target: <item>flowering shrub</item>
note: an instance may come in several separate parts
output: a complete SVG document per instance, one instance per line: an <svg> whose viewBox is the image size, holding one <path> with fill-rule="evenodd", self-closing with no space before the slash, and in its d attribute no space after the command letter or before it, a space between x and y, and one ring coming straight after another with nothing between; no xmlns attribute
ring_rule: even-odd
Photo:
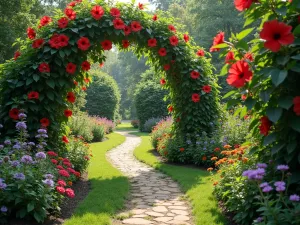
<svg viewBox="0 0 300 225"><path fill-rule="evenodd" d="M134 128L138 128L140 123L139 120L133 120L132 119L131 124Z"/></svg>
<svg viewBox="0 0 300 225"><path fill-rule="evenodd" d="M91 118L95 119L96 124L97 124L103 127L106 134L108 134L114 131L115 127L116 127L115 123L111 120L108 119L104 117L93 117Z"/></svg>
<svg viewBox="0 0 300 225"><path fill-rule="evenodd" d="M151 139L152 145L156 150L158 146L158 142L164 137L164 134L171 134L171 129L173 122L173 121L172 117L168 117L164 119L163 119L157 123L157 124L152 130L151 135Z"/></svg>
<svg viewBox="0 0 300 225"><path fill-rule="evenodd" d="M161 118L151 118L149 119L144 123L143 130L145 132L151 133L152 129L156 126L159 121L160 123Z"/></svg>

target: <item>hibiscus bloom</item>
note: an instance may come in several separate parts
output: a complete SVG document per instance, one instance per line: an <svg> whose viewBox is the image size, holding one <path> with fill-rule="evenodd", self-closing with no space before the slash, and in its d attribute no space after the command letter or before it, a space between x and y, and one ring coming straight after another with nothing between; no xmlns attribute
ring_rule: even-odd
<svg viewBox="0 0 300 225"><path fill-rule="evenodd" d="M136 21L132 21L131 24L131 30L134 32L140 32L138 31L142 30L142 26L141 26L140 22Z"/></svg>
<svg viewBox="0 0 300 225"><path fill-rule="evenodd" d="M66 28L68 25L68 18L66 17L62 17L62 18L58 20L58 27L62 29L62 28Z"/></svg>
<svg viewBox="0 0 300 225"><path fill-rule="evenodd" d="M188 42L190 38L188 34L184 34L183 38L185 42Z"/></svg>
<svg viewBox="0 0 300 225"><path fill-rule="evenodd" d="M104 67L104 62L103 62L99 64L99 67L102 68Z"/></svg>
<svg viewBox="0 0 300 225"><path fill-rule="evenodd" d="M73 103L75 102L76 98L75 94L72 92L68 92L67 97L68 102Z"/></svg>
<svg viewBox="0 0 300 225"><path fill-rule="evenodd" d="M157 40L154 38L152 38L148 40L148 46L151 47L155 47L157 44Z"/></svg>
<svg viewBox="0 0 300 225"><path fill-rule="evenodd" d="M164 48L160 48L158 52L159 55L162 56L162 57L167 55L167 50Z"/></svg>
<svg viewBox="0 0 300 225"><path fill-rule="evenodd" d="M96 20L100 20L103 16L105 12L103 8L100 6L97 5L93 7L91 11L91 13L92 17Z"/></svg>
<svg viewBox="0 0 300 225"><path fill-rule="evenodd" d="M121 15L120 10L117 8L111 8L110 13L113 17L120 17Z"/></svg>
<svg viewBox="0 0 300 225"><path fill-rule="evenodd" d="M200 49L201 50L198 50L196 54L198 55L196 56L203 57L205 54L204 50Z"/></svg>
<svg viewBox="0 0 300 225"><path fill-rule="evenodd" d="M265 40L264 47L274 52L278 52L280 49L282 45L288 45L293 43L294 41L294 36L291 32L292 30L292 26L286 25L285 23L277 21L278 20L271 20L273 21L268 21L264 23L262 31L260 33L260 37Z"/></svg>
<svg viewBox="0 0 300 225"><path fill-rule="evenodd" d="M144 9L144 5L142 3L138 3L138 7L141 11L142 10Z"/></svg>
<svg viewBox="0 0 300 225"><path fill-rule="evenodd" d="M10 110L9 113L9 117L15 120L18 120L19 118L19 113L20 113L19 109L15 108L14 108Z"/></svg>
<svg viewBox="0 0 300 225"><path fill-rule="evenodd" d="M85 71L89 71L90 69L90 63L88 61L84 61L81 65L82 70Z"/></svg>
<svg viewBox="0 0 300 225"><path fill-rule="evenodd" d="M155 13L152 18L153 21L157 21L158 19L158 17Z"/></svg>
<svg viewBox="0 0 300 225"><path fill-rule="evenodd" d="M173 106L169 106L168 109L169 112L172 112L174 110Z"/></svg>
<svg viewBox="0 0 300 225"><path fill-rule="evenodd" d="M59 49L63 47L69 46L68 45L69 41L69 37L63 34L54 34L49 41L49 43L52 48Z"/></svg>
<svg viewBox="0 0 300 225"><path fill-rule="evenodd" d="M81 37L77 42L78 48L84 51L88 50L90 46L90 42L88 38L84 37Z"/></svg>
<svg viewBox="0 0 300 225"><path fill-rule="evenodd" d="M230 51L229 51L226 56L225 59L225 63L228 64L232 64L234 59L235 59L234 56L234 52Z"/></svg>
<svg viewBox="0 0 300 225"><path fill-rule="evenodd" d="M173 32L176 32L176 28L172 25L168 25L168 29Z"/></svg>
<svg viewBox="0 0 300 225"><path fill-rule="evenodd" d="M16 51L14 54L14 60L17 60L18 57L21 56L21 55L20 51Z"/></svg>
<svg viewBox="0 0 300 225"><path fill-rule="evenodd" d="M69 144L69 141L67 137L65 136L63 136L62 139L63 142L67 144L68 142Z"/></svg>
<svg viewBox="0 0 300 225"><path fill-rule="evenodd" d="M297 116L300 116L300 96L296 96L293 100L293 104L294 104L293 110Z"/></svg>
<svg viewBox="0 0 300 225"><path fill-rule="evenodd" d="M261 125L259 127L261 135L262 133L265 136L267 136L270 130L271 126L272 125L270 120L269 120L267 116L263 116L260 120L261 121Z"/></svg>
<svg viewBox="0 0 300 225"><path fill-rule="evenodd" d="M48 127L50 124L50 122L48 118L42 118L40 121L42 127Z"/></svg>
<svg viewBox="0 0 300 225"><path fill-rule="evenodd" d="M69 62L71 63L68 63L66 68L66 72L70 74L74 74L76 71L76 66L77 68L76 64Z"/></svg>
<svg viewBox="0 0 300 225"><path fill-rule="evenodd" d="M252 53L250 52L248 52L244 55L243 59L250 60L248 61L253 62L254 61L254 57Z"/></svg>
<svg viewBox="0 0 300 225"><path fill-rule="evenodd" d="M64 114L67 118L68 117L72 116L72 110L67 109L65 111L64 109Z"/></svg>
<svg viewBox="0 0 300 225"><path fill-rule="evenodd" d="M123 30L125 27L125 25L122 19L118 18L117 18L113 20L114 28L117 29Z"/></svg>
<svg viewBox="0 0 300 225"><path fill-rule="evenodd" d="M33 41L32 47L36 49L36 48L40 48L44 43L44 40L42 39L36 39L35 41L34 39L34 43Z"/></svg>
<svg viewBox="0 0 300 225"><path fill-rule="evenodd" d="M171 36L169 39L171 45L176 46L177 46L179 41L177 37L175 36Z"/></svg>
<svg viewBox="0 0 300 225"><path fill-rule="evenodd" d="M52 20L51 18L47 16L43 16L40 20L40 26L45 26L49 24Z"/></svg>
<svg viewBox="0 0 300 225"><path fill-rule="evenodd" d="M200 95L196 93L195 93L193 94L192 95L192 101L196 103L200 101Z"/></svg>
<svg viewBox="0 0 300 225"><path fill-rule="evenodd" d="M49 64L48 64L45 62L44 62L40 64L38 68L41 73L50 73L50 68Z"/></svg>
<svg viewBox="0 0 300 225"><path fill-rule="evenodd" d="M216 47L216 45L224 43L224 32L220 32L214 37L213 42L213 44L211 48L210 47L210 52L218 51L221 49L217 48L214 48L215 45Z"/></svg>
<svg viewBox="0 0 300 225"><path fill-rule="evenodd" d="M242 96L241 94L241 98L244 102L247 98L247 95L243 94Z"/></svg>
<svg viewBox="0 0 300 225"><path fill-rule="evenodd" d="M211 91L211 86L207 85L203 86L202 90L207 93L210 93Z"/></svg>
<svg viewBox="0 0 300 225"><path fill-rule="evenodd" d="M200 73L196 71L192 71L190 75L192 79L196 79L199 78L200 74Z"/></svg>
<svg viewBox="0 0 300 225"><path fill-rule="evenodd" d="M108 50L112 49L112 42L109 40L105 40L101 42L101 45L104 50Z"/></svg>
<svg viewBox="0 0 300 225"><path fill-rule="evenodd" d="M130 42L127 40L122 40L122 44L123 48L128 48L130 46Z"/></svg>
<svg viewBox="0 0 300 225"><path fill-rule="evenodd" d="M166 71L170 70L171 66L169 64L165 64L167 65L164 65L164 70Z"/></svg>
<svg viewBox="0 0 300 225"><path fill-rule="evenodd" d="M166 84L166 80L162 78L161 80L160 78L160 83L161 85L165 85Z"/></svg>
<svg viewBox="0 0 300 225"><path fill-rule="evenodd" d="M36 37L36 33L34 29L30 27L27 29L27 34L28 38L32 40Z"/></svg>
<svg viewBox="0 0 300 225"><path fill-rule="evenodd" d="M27 96L29 100L32 99L39 99L39 93L34 91L30 91L32 92L29 92Z"/></svg>
<svg viewBox="0 0 300 225"><path fill-rule="evenodd" d="M65 15L71 20L75 20L76 18L76 12L71 8L66 8L64 11Z"/></svg>
<svg viewBox="0 0 300 225"><path fill-rule="evenodd" d="M233 64L229 70L229 75L227 78L227 83L232 86L238 88L242 87L248 82L252 79L253 74L249 67L248 63L242 60L240 60Z"/></svg>
<svg viewBox="0 0 300 225"><path fill-rule="evenodd" d="M234 0L234 2L235 6L238 11L243 11L249 8L250 8L250 7L253 2L253 0Z"/></svg>
<svg viewBox="0 0 300 225"><path fill-rule="evenodd" d="M125 36L127 36L131 33L131 29L130 26L125 26L124 28L124 32Z"/></svg>

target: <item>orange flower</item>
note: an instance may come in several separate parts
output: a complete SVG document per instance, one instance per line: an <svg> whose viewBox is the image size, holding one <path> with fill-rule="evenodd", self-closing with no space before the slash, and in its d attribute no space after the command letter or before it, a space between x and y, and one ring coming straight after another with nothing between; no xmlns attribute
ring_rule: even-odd
<svg viewBox="0 0 300 225"><path fill-rule="evenodd" d="M58 157L58 160L63 160L63 158L62 157Z"/></svg>
<svg viewBox="0 0 300 225"><path fill-rule="evenodd" d="M211 160L213 161L215 161L219 158L216 157L212 157Z"/></svg>
<svg viewBox="0 0 300 225"><path fill-rule="evenodd" d="M72 184L72 181L68 181L68 185L71 186L72 186L73 182Z"/></svg>
<svg viewBox="0 0 300 225"><path fill-rule="evenodd" d="M202 158L203 161L206 161L207 159L206 155L205 157L204 155Z"/></svg>
<svg viewBox="0 0 300 225"><path fill-rule="evenodd" d="M183 147L179 149L181 153L182 152L185 150L185 149Z"/></svg>
<svg viewBox="0 0 300 225"><path fill-rule="evenodd" d="M222 146L226 149L228 149L232 147L229 145L226 145Z"/></svg>
<svg viewBox="0 0 300 225"><path fill-rule="evenodd" d="M215 187L218 183L218 181L215 181L213 184Z"/></svg>
<svg viewBox="0 0 300 225"><path fill-rule="evenodd" d="M208 171L213 171L213 168L211 167L206 170Z"/></svg>
<svg viewBox="0 0 300 225"><path fill-rule="evenodd" d="M242 159L244 163L248 162L249 159L247 157L243 157L243 159Z"/></svg>
<svg viewBox="0 0 300 225"><path fill-rule="evenodd" d="M164 153L165 157L168 153L166 150Z"/></svg>

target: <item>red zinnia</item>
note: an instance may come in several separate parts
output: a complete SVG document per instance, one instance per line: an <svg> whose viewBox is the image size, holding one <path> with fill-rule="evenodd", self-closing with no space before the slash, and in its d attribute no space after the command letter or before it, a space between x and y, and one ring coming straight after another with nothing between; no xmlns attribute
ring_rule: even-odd
<svg viewBox="0 0 300 225"><path fill-rule="evenodd" d="M10 110L9 113L9 117L15 120L18 120L19 118L19 113L20 113L19 109L15 108L14 108Z"/></svg>
<svg viewBox="0 0 300 225"><path fill-rule="evenodd" d="M122 45L124 48L128 48L130 46L130 42L127 40L122 40Z"/></svg>
<svg viewBox="0 0 300 225"><path fill-rule="evenodd" d="M103 8L100 6L97 5L93 7L91 11L91 13L92 17L96 20L100 20L103 16L105 12Z"/></svg>
<svg viewBox="0 0 300 225"><path fill-rule="evenodd" d="M76 65L72 63L68 63L66 69L67 73L72 74L74 74L76 70Z"/></svg>
<svg viewBox="0 0 300 225"><path fill-rule="evenodd" d="M162 78L161 80L160 78L160 83L161 85L165 85L166 84L166 80Z"/></svg>
<svg viewBox="0 0 300 225"><path fill-rule="evenodd" d="M63 136L62 139L63 142L67 144L68 142L69 144L69 141L67 137L65 136Z"/></svg>
<svg viewBox="0 0 300 225"><path fill-rule="evenodd" d="M158 17L155 13L152 18L154 20L152 21L157 21L158 19Z"/></svg>
<svg viewBox="0 0 300 225"><path fill-rule="evenodd" d="M234 2L235 6L238 11L243 11L249 8L250 8L250 7L253 2L253 0L234 0Z"/></svg>
<svg viewBox="0 0 300 225"><path fill-rule="evenodd" d="M136 21L132 21L131 24L131 30L134 32L139 32L142 28L141 24L139 23L141 22Z"/></svg>
<svg viewBox="0 0 300 225"><path fill-rule="evenodd" d="M40 26L44 26L50 23L52 20L50 17L46 16L45 16L41 18L40 22Z"/></svg>
<svg viewBox="0 0 300 225"><path fill-rule="evenodd" d="M200 101L200 95L196 93L195 93L193 94L192 95L192 101L196 103Z"/></svg>
<svg viewBox="0 0 300 225"><path fill-rule="evenodd" d="M90 63L88 61L84 61L81 65L82 70L87 71L91 70L90 69Z"/></svg>
<svg viewBox="0 0 300 225"><path fill-rule="evenodd" d="M179 41L177 37L175 36L173 36L169 38L170 42L171 45L176 46L177 46Z"/></svg>
<svg viewBox="0 0 300 225"><path fill-rule="evenodd" d="M14 60L16 60L20 55L21 57L21 55L20 51L16 51L14 54Z"/></svg>
<svg viewBox="0 0 300 225"><path fill-rule="evenodd" d="M190 75L192 79L196 79L199 78L200 74L200 73L196 71L192 71Z"/></svg>
<svg viewBox="0 0 300 225"><path fill-rule="evenodd" d="M113 17L120 17L121 15L120 10L117 8L111 8L110 13Z"/></svg>
<svg viewBox="0 0 300 225"><path fill-rule="evenodd" d="M230 51L229 51L226 56L225 61L226 64L232 64L234 59L234 52Z"/></svg>
<svg viewBox="0 0 300 225"><path fill-rule="evenodd" d="M124 32L125 36L127 36L131 33L131 29L130 26L125 26L124 28Z"/></svg>
<svg viewBox="0 0 300 225"><path fill-rule="evenodd" d="M169 112L172 112L174 110L173 106L169 106L168 109Z"/></svg>
<svg viewBox="0 0 300 225"><path fill-rule="evenodd" d="M74 80L73 82L75 86L78 86L78 82Z"/></svg>
<svg viewBox="0 0 300 225"><path fill-rule="evenodd" d="M210 52L218 51L221 49L215 48L213 47L216 46L216 45L224 43L224 32L220 32L214 37L213 41L213 45L210 49Z"/></svg>
<svg viewBox="0 0 300 225"><path fill-rule="evenodd" d="M27 99L39 99L39 93L34 91L33 91L29 93L28 93L27 97L29 98Z"/></svg>
<svg viewBox="0 0 300 225"><path fill-rule="evenodd" d="M141 11L142 10L144 9L144 5L142 3L138 3L138 7Z"/></svg>
<svg viewBox="0 0 300 225"><path fill-rule="evenodd" d="M78 48L84 51L88 50L90 46L90 42L88 38L84 37L81 37L77 42Z"/></svg>
<svg viewBox="0 0 300 225"><path fill-rule="evenodd" d="M158 52L159 55L162 56L166 56L167 54L167 52L165 48L160 48Z"/></svg>
<svg viewBox="0 0 300 225"><path fill-rule="evenodd" d="M116 18L113 20L114 28L116 29L120 29L121 30L125 28L125 25L122 19L118 18Z"/></svg>
<svg viewBox="0 0 300 225"><path fill-rule="evenodd" d="M198 50L196 54L198 55L196 56L203 57L205 54L204 50L200 49L201 50Z"/></svg>
<svg viewBox="0 0 300 225"><path fill-rule="evenodd" d="M57 163L58 165L58 161L55 159L51 159L51 162L56 165Z"/></svg>
<svg viewBox="0 0 300 225"><path fill-rule="evenodd" d="M33 39L36 37L36 33L34 29L30 27L27 29L27 34L28 38L32 40Z"/></svg>
<svg viewBox="0 0 300 225"><path fill-rule="evenodd" d="M68 18L66 17L62 17L62 18L58 20L58 27L61 28L66 28L68 24Z"/></svg>
<svg viewBox="0 0 300 225"><path fill-rule="evenodd" d="M66 195L70 198L74 198L75 196L74 192L71 188L67 188L65 191Z"/></svg>
<svg viewBox="0 0 300 225"><path fill-rule="evenodd" d="M42 39L37 39L33 42L32 47L36 49L37 48L39 48L44 44L44 40Z"/></svg>
<svg viewBox="0 0 300 225"><path fill-rule="evenodd" d="M50 73L50 69L49 64L48 64L45 62L44 62L40 64L38 69L40 69L38 70L42 73Z"/></svg>
<svg viewBox="0 0 300 225"><path fill-rule="evenodd" d="M76 99L76 97L74 93L72 92L68 92L67 97L67 99L70 103L74 103Z"/></svg>
<svg viewBox="0 0 300 225"><path fill-rule="evenodd" d="M250 61L251 62L255 61L254 60L254 57L252 53L251 52L247 52L244 56L244 59L246 59Z"/></svg>
<svg viewBox="0 0 300 225"><path fill-rule="evenodd" d="M260 33L260 37L265 40L264 47L274 52L278 52L280 49L282 44L283 45L288 45L293 43L294 41L294 36L291 32L292 30L292 26L286 25L285 23L277 21L278 20L271 20L273 21L268 21L264 23L262 31Z"/></svg>
<svg viewBox="0 0 300 225"><path fill-rule="evenodd" d="M70 174L65 170L59 170L59 175L60 175L64 177L70 177Z"/></svg>
<svg viewBox="0 0 300 225"><path fill-rule="evenodd" d="M40 121L42 127L48 127L50 124L50 122L48 118L42 118Z"/></svg>
<svg viewBox="0 0 300 225"><path fill-rule="evenodd" d="M64 109L64 114L67 118L68 117L72 116L72 110L67 109L65 111Z"/></svg>
<svg viewBox="0 0 300 225"><path fill-rule="evenodd" d="M185 42L188 42L190 38L189 35L185 34L184 35L183 37Z"/></svg>
<svg viewBox="0 0 300 225"><path fill-rule="evenodd" d="M58 180L57 183L59 186L64 187L66 186L66 182L63 180Z"/></svg>
<svg viewBox="0 0 300 225"><path fill-rule="evenodd" d="M69 8L66 8L64 11L65 15L71 20L75 20L76 18L76 13L73 9Z"/></svg>
<svg viewBox="0 0 300 225"><path fill-rule="evenodd" d="M227 83L232 86L238 88L242 87L248 82L252 79L253 74L249 67L248 63L242 60L240 60L233 64L229 70L229 75L227 78Z"/></svg>
<svg viewBox="0 0 300 225"><path fill-rule="evenodd" d="M59 155L53 151L48 151L47 154L48 156L52 156L55 157Z"/></svg>
<svg viewBox="0 0 300 225"><path fill-rule="evenodd" d="M148 41L148 46L151 47L155 47L157 44L157 40L154 38L150 39Z"/></svg>
<svg viewBox="0 0 300 225"><path fill-rule="evenodd" d="M261 121L261 125L259 127L261 135L262 133L265 136L267 136L270 130L271 126L272 125L270 120L269 120L267 116L263 116L260 120Z"/></svg>
<svg viewBox="0 0 300 225"><path fill-rule="evenodd" d="M211 91L211 86L207 85L203 86L202 90L207 93L210 93Z"/></svg>
<svg viewBox="0 0 300 225"><path fill-rule="evenodd" d="M171 65L167 64L165 66L164 64L164 69L165 71L170 70L170 66Z"/></svg>
<svg viewBox="0 0 300 225"><path fill-rule="evenodd" d="M105 40L101 42L101 45L104 50L108 50L112 49L112 42L109 40Z"/></svg>
<svg viewBox="0 0 300 225"><path fill-rule="evenodd" d="M172 25L168 25L168 29L171 31L176 32L176 28Z"/></svg>
<svg viewBox="0 0 300 225"><path fill-rule="evenodd" d="M294 97L293 101L294 105L293 110L297 116L300 116L300 96L295 96L297 97Z"/></svg>
<svg viewBox="0 0 300 225"><path fill-rule="evenodd" d="M65 189L63 187L57 186L56 188L57 192L61 193L59 194L64 194L65 193Z"/></svg>

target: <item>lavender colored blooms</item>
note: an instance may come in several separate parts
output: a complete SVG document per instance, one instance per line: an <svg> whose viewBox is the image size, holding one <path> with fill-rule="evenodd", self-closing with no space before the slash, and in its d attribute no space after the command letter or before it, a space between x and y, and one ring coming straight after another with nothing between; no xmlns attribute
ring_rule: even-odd
<svg viewBox="0 0 300 225"><path fill-rule="evenodd" d="M0 179L0 189L3 190L7 187L6 183L4 183L4 181L1 177Z"/></svg>
<svg viewBox="0 0 300 225"><path fill-rule="evenodd" d="M47 134L47 130L45 129L39 129L37 132L40 134Z"/></svg>
<svg viewBox="0 0 300 225"><path fill-rule="evenodd" d="M278 181L274 183L275 187L276 187L276 191L281 192L285 190L286 189L285 184L286 186L285 182L281 181Z"/></svg>
<svg viewBox="0 0 300 225"><path fill-rule="evenodd" d="M0 129L4 127L2 126L4 125L0 124Z"/></svg>
<svg viewBox="0 0 300 225"><path fill-rule="evenodd" d="M47 179L53 179L55 177L51 174L46 174L43 176Z"/></svg>
<svg viewBox="0 0 300 225"><path fill-rule="evenodd" d="M4 143L6 145L11 145L11 141L9 140L5 140Z"/></svg>
<svg viewBox="0 0 300 225"><path fill-rule="evenodd" d="M39 152L37 153L36 153L35 157L39 159L46 159L46 154L43 152Z"/></svg>
<svg viewBox="0 0 300 225"><path fill-rule="evenodd" d="M13 160L15 161L11 161L10 164L14 167L16 167L20 165L20 164L18 160Z"/></svg>
<svg viewBox="0 0 300 225"><path fill-rule="evenodd" d="M4 148L4 145L0 145L0 150Z"/></svg>
<svg viewBox="0 0 300 225"><path fill-rule="evenodd" d="M255 166L257 166L257 168L263 168L263 169L267 168L267 164L263 163L259 163Z"/></svg>
<svg viewBox="0 0 300 225"><path fill-rule="evenodd" d="M17 150L21 149L21 145L19 144L15 144L13 147L13 149L17 149Z"/></svg>
<svg viewBox="0 0 300 225"><path fill-rule="evenodd" d="M262 190L263 192L267 193L273 190L273 188L272 187L268 185L269 186L265 186Z"/></svg>
<svg viewBox="0 0 300 225"><path fill-rule="evenodd" d="M262 183L259 185L261 188L267 187L265 186L269 186L270 185L266 182Z"/></svg>
<svg viewBox="0 0 300 225"><path fill-rule="evenodd" d="M23 113L21 113L18 115L19 119L23 119L27 117L27 115Z"/></svg>
<svg viewBox="0 0 300 225"><path fill-rule="evenodd" d="M290 201L296 202L299 202L300 200L300 196L295 194L294 195L290 195L290 199L289 197Z"/></svg>
<svg viewBox="0 0 300 225"><path fill-rule="evenodd" d="M256 220L256 222L262 222L263 221L263 217L258 217Z"/></svg>
<svg viewBox="0 0 300 225"><path fill-rule="evenodd" d="M265 174L265 170L263 168L259 168L255 170L248 170L244 171L242 175L246 177L248 177L249 180L262 180Z"/></svg>
<svg viewBox="0 0 300 225"><path fill-rule="evenodd" d="M43 149L45 147L43 145L39 144L36 146L38 149Z"/></svg>
<svg viewBox="0 0 300 225"><path fill-rule="evenodd" d="M4 213L8 211L7 207L6 206L2 206L0 209L1 212Z"/></svg>
<svg viewBox="0 0 300 225"><path fill-rule="evenodd" d="M18 122L16 125L16 129L20 131L21 130L26 130L27 128L27 126L25 122Z"/></svg>
<svg viewBox="0 0 300 225"><path fill-rule="evenodd" d="M287 165L278 165L277 168L277 170L283 171L287 171L289 168L289 166Z"/></svg>
<svg viewBox="0 0 300 225"><path fill-rule="evenodd" d="M50 179L46 179L46 180L41 181L46 185L50 187L53 187L54 185L54 181Z"/></svg>
<svg viewBox="0 0 300 225"><path fill-rule="evenodd" d="M22 173L16 173L16 175L15 173L13 177L16 179L21 180L25 180L25 175Z"/></svg>
<svg viewBox="0 0 300 225"><path fill-rule="evenodd" d="M31 146L35 146L35 143L33 142L29 142L28 145Z"/></svg>
<svg viewBox="0 0 300 225"><path fill-rule="evenodd" d="M33 162L33 161L32 157L28 155L24 155L21 159L20 161L25 164L32 164Z"/></svg>

